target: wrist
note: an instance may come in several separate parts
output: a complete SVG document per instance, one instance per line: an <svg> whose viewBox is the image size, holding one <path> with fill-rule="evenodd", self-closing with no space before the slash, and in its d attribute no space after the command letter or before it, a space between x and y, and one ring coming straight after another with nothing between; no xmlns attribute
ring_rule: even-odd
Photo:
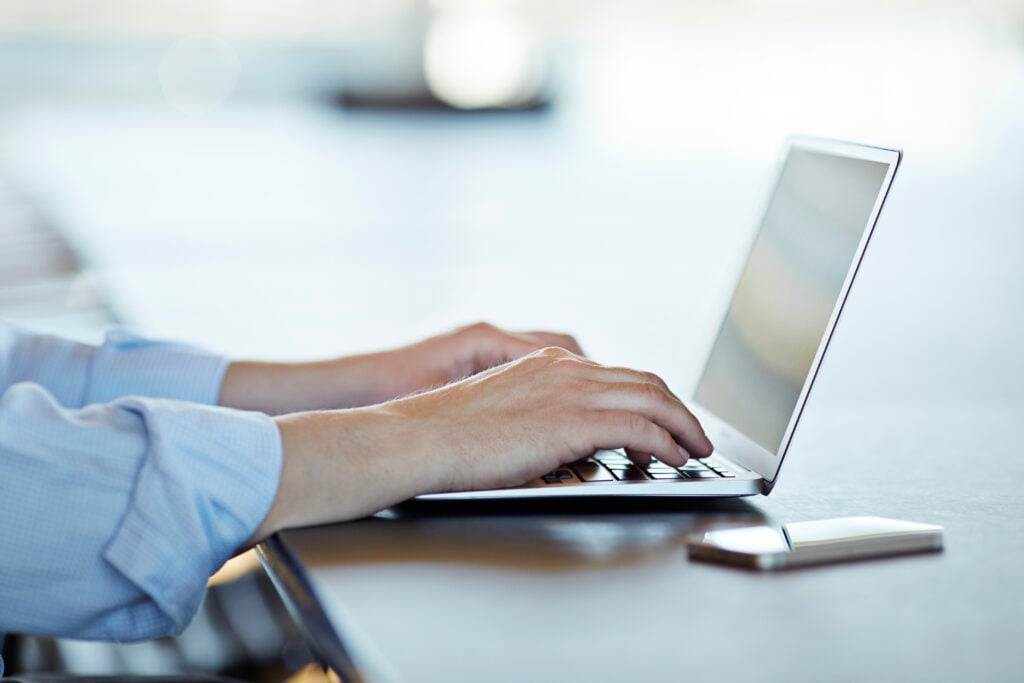
<svg viewBox="0 0 1024 683"><path fill-rule="evenodd" d="M255 536L261 538L284 528L348 520L362 517L422 493L444 490L445 484L439 461L423 443L424 430L417 419L406 416L384 405L352 410L302 413L274 418L281 436L284 457L280 483L272 508Z"/></svg>
<svg viewBox="0 0 1024 683"><path fill-rule="evenodd" d="M307 403L294 410L332 410L356 408L377 404L395 398L401 391L393 387L394 373L389 373L389 360L385 351L347 356L329 360L301 364L294 368L293 381Z"/></svg>

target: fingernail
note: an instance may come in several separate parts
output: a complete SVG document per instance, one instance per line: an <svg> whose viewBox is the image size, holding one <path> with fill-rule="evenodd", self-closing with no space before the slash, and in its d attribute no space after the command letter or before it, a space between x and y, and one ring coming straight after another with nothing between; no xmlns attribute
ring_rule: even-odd
<svg viewBox="0 0 1024 683"><path fill-rule="evenodd" d="M677 449L679 453L684 459L688 460L690 456L688 452L681 446L677 444Z"/></svg>

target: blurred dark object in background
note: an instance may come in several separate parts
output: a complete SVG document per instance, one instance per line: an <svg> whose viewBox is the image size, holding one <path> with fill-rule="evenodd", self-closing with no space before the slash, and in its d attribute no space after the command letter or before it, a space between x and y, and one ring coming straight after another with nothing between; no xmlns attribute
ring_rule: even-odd
<svg viewBox="0 0 1024 683"><path fill-rule="evenodd" d="M529 24L507 4L447 2L419 3L408 14L404 25L402 45L407 58L391 62L402 70L388 74L377 70L375 79L358 78L344 89L337 101L349 108L493 112L536 111L546 109L551 102L553 88L549 53Z"/></svg>
<svg viewBox="0 0 1024 683"><path fill-rule="evenodd" d="M192 674L221 676L260 683L279 683L314 661L270 581L257 565L226 581L211 584L204 602L195 618L181 635L137 644L102 643L20 636L9 637L3 649L7 675L50 673L80 676L163 676Z"/></svg>

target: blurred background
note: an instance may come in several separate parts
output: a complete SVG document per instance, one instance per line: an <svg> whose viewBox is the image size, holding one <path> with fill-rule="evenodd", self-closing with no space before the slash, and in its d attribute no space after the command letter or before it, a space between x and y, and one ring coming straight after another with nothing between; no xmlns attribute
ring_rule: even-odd
<svg viewBox="0 0 1024 683"><path fill-rule="evenodd" d="M4 0L0 6L0 166L17 193L69 240L83 273L68 295L80 305L95 285L121 321L148 333L187 339L236 356L310 357L397 344L480 318L514 327L572 330L599 361L649 366L689 392L756 223L782 140L795 132L902 147L907 156L841 335L858 357L909 357L884 378L860 370L839 393L858 400L884 393L908 400L936 398L919 373L939 371L928 356L941 347L950 381L947 398L1007 391L1019 398L1021 372L978 377L971 359L987 352L1019 370L1022 218L1020 154L1024 149L1024 4L999 0L977 2L745 0L721 3L649 0L622 2L463 0L354 2L126 1ZM88 338L103 322L80 314L75 320L24 320Z"/></svg>
<svg viewBox="0 0 1024 683"><path fill-rule="evenodd" d="M657 370L683 393L691 392L756 225L783 140L796 132L904 148L906 156L815 390L814 411L854 405L1024 406L1024 52L1024 4L1018 1L832 0L464 0L292 1L190 0L0 0L0 318L93 341L113 323L200 344L236 357L310 358L395 345L480 319L515 328L572 331L596 360Z"/></svg>

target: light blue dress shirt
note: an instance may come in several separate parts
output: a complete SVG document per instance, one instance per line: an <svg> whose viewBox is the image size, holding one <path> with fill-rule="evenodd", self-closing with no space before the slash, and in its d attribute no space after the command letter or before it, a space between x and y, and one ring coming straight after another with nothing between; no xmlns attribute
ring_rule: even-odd
<svg viewBox="0 0 1024 683"><path fill-rule="evenodd" d="M148 341L122 332L111 333L99 348L0 325L0 632L135 642L183 630L200 605L207 580L251 536L268 511L278 485L282 460L280 434L267 415L215 407L228 360L181 344Z"/></svg>

